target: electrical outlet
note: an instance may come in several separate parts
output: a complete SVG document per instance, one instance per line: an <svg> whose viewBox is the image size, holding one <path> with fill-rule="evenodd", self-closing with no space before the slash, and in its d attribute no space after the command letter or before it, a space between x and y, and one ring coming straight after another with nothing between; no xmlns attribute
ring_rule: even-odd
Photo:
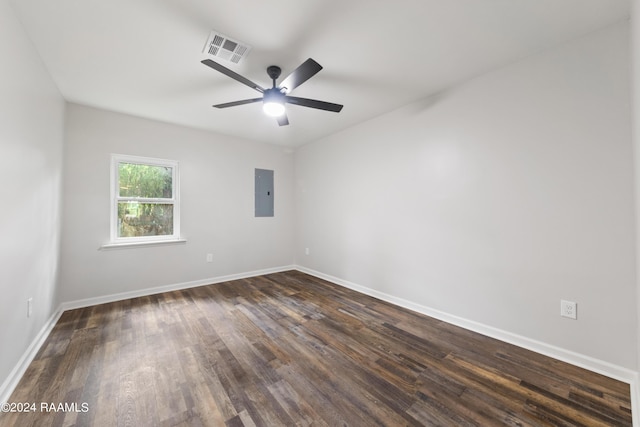
<svg viewBox="0 0 640 427"><path fill-rule="evenodd" d="M570 318L576 320L577 318L577 303L572 301L561 300L561 311L560 313L562 317L565 317Z"/></svg>
<svg viewBox="0 0 640 427"><path fill-rule="evenodd" d="M310 250L309 248L305 248L305 255L310 255Z"/></svg>
<svg viewBox="0 0 640 427"><path fill-rule="evenodd" d="M206 256L206 262L209 263L213 262L213 254L209 253Z"/></svg>
<svg viewBox="0 0 640 427"><path fill-rule="evenodd" d="M31 298L30 297L27 301L27 316L28 318L31 317L32 313L32 303L33 299Z"/></svg>

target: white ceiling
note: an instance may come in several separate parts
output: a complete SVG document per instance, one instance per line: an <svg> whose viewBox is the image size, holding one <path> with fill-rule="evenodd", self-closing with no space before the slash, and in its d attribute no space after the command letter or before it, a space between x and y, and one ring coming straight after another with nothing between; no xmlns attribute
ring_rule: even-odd
<svg viewBox="0 0 640 427"><path fill-rule="evenodd" d="M631 0L269 0L13 0L13 6L62 94L68 101L244 138L295 147L366 120L543 49L628 18ZM265 87L271 87L265 68L271 64L282 66L284 77L310 56L325 68L291 94L345 105L339 114L290 105L286 106L291 126L279 127L274 119L264 116L259 103L221 110L212 108L212 104L259 97L259 93L201 64L203 47L212 28L254 47L241 65L217 61Z"/></svg>

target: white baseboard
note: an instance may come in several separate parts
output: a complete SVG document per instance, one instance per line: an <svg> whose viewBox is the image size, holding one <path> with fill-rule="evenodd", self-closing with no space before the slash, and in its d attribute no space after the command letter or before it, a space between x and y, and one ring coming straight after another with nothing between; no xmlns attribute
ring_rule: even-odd
<svg viewBox="0 0 640 427"><path fill-rule="evenodd" d="M210 278L187 282L126 292L85 299L67 302L61 304L62 310L63 311L118 301L168 292L178 290L191 288L241 279L292 270L297 269L292 265L235 274Z"/></svg>
<svg viewBox="0 0 640 427"><path fill-rule="evenodd" d="M5 381L0 386L0 404L4 403L8 401L15 388L47 338L62 314L62 311L59 307L50 317L24 353Z"/></svg>
<svg viewBox="0 0 640 427"><path fill-rule="evenodd" d="M295 265L296 270L396 305L493 338L530 350L626 383L630 385L632 406L633 425L640 427L640 376L638 372L552 345L456 316L437 310L360 285L301 266Z"/></svg>

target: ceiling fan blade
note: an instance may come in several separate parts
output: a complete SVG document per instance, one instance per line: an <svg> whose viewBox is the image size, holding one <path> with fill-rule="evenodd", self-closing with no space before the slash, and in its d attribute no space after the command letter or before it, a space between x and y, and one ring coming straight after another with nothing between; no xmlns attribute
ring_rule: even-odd
<svg viewBox="0 0 640 427"><path fill-rule="evenodd" d="M277 119L279 126L284 126L289 125L288 117L287 117L286 113L279 116L278 115Z"/></svg>
<svg viewBox="0 0 640 427"><path fill-rule="evenodd" d="M225 108L242 105L258 102L262 102L264 98L252 98L254 99L249 99L231 102L220 104L213 105L213 107L220 108Z"/></svg>
<svg viewBox="0 0 640 427"><path fill-rule="evenodd" d="M310 99L287 96L285 96L285 102L297 105L334 112L340 112L343 107L343 105Z"/></svg>
<svg viewBox="0 0 640 427"><path fill-rule="evenodd" d="M206 59L201 61L204 64L230 77L239 82L248 86L257 91L262 93L265 89L255 83L233 71L209 59Z"/></svg>
<svg viewBox="0 0 640 427"><path fill-rule="evenodd" d="M284 89L285 93L290 93L294 89L299 86L320 71L323 67L311 58L309 58L284 79L278 86L280 89Z"/></svg>

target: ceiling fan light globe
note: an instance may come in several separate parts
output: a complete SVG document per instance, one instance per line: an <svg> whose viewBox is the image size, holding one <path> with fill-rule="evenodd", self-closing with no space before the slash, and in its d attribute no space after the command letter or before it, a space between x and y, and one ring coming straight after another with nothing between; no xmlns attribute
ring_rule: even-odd
<svg viewBox="0 0 640 427"><path fill-rule="evenodd" d="M263 104L263 110L268 116L275 117L279 117L285 113L285 108L283 104L279 102L269 101L265 101Z"/></svg>

